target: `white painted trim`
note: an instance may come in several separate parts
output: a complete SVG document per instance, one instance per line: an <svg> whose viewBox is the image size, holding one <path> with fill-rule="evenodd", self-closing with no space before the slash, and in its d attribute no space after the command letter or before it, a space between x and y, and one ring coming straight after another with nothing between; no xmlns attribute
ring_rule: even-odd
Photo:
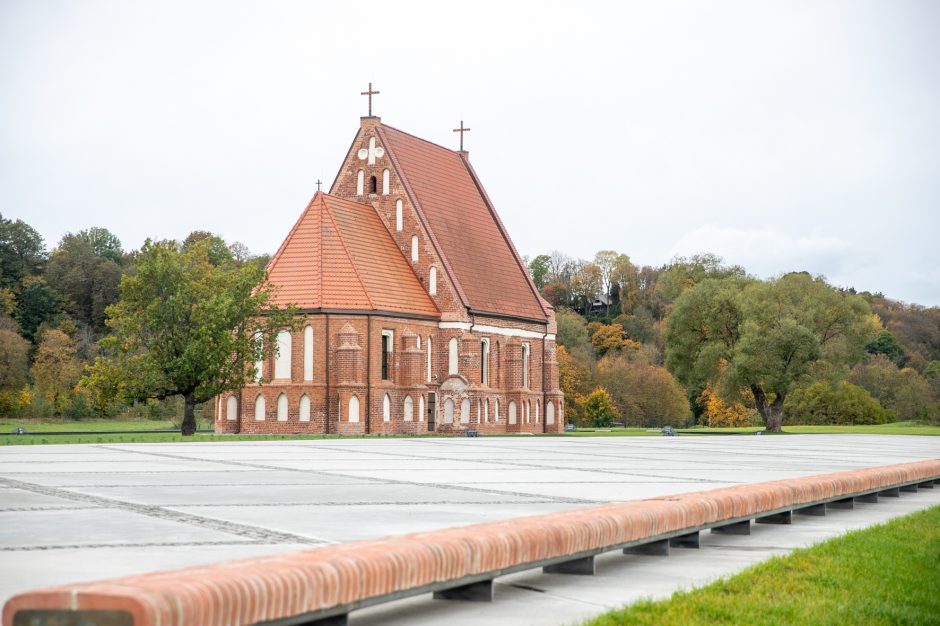
<svg viewBox="0 0 940 626"><path fill-rule="evenodd" d="M467 323L468 322L440 322L437 326L441 329L452 329L469 331L486 334L535 339L545 339L551 341L555 341L555 335L520 329L507 328Z"/></svg>

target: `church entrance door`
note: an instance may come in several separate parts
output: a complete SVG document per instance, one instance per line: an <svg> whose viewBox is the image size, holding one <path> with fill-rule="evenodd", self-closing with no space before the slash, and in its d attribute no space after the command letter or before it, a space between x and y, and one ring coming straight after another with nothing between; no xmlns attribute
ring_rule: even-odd
<svg viewBox="0 0 940 626"><path fill-rule="evenodd" d="M436 403L436 393L432 392L428 392L427 417L428 431L432 433L435 429Z"/></svg>

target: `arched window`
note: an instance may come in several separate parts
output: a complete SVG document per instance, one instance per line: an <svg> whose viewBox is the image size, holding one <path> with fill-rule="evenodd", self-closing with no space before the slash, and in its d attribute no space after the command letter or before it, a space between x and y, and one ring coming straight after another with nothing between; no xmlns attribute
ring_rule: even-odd
<svg viewBox="0 0 940 626"><path fill-rule="evenodd" d="M313 381L313 328L309 325L304 328L304 381Z"/></svg>
<svg viewBox="0 0 940 626"><path fill-rule="evenodd" d="M395 221L396 227L396 231L402 231L403 227L403 203L401 199L397 199L396 202Z"/></svg>
<svg viewBox="0 0 940 626"><path fill-rule="evenodd" d="M255 406L255 421L265 421L265 413L266 409L264 396L259 394L256 399Z"/></svg>
<svg viewBox="0 0 940 626"><path fill-rule="evenodd" d="M255 348L259 359L255 361L256 379L257 382L261 382L263 378L264 355L263 352L263 338L260 332L255 335Z"/></svg>
<svg viewBox="0 0 940 626"><path fill-rule="evenodd" d="M485 338L481 340L481 382L484 386L488 384L489 376L489 339Z"/></svg>
<svg viewBox="0 0 940 626"><path fill-rule="evenodd" d="M289 380L291 377L291 347L292 339L290 331L283 330L278 332L277 337L277 352L275 364L275 370L274 379L285 379Z"/></svg>
<svg viewBox="0 0 940 626"><path fill-rule="evenodd" d="M352 423L359 422L360 414L359 416L360 410L359 400L357 396L353 395L349 400L348 405L348 421Z"/></svg>
<svg viewBox="0 0 940 626"><path fill-rule="evenodd" d="M382 195L388 195L389 193L390 177L390 173L389 169L384 169L383 173L382 186Z"/></svg>
<svg viewBox="0 0 940 626"><path fill-rule="evenodd" d="M470 421L471 404L469 399L464 398L461 404L460 419L460 423L469 423Z"/></svg>
<svg viewBox="0 0 940 626"><path fill-rule="evenodd" d="M484 422L487 423L489 422L489 400L488 398L484 400Z"/></svg>
<svg viewBox="0 0 940 626"><path fill-rule="evenodd" d="M391 417L391 403L389 394L386 393L383 398L383 421L389 422Z"/></svg>
<svg viewBox="0 0 940 626"><path fill-rule="evenodd" d="M455 338L450 338L448 346L448 374L453 375L458 373L458 340Z"/></svg>
<svg viewBox="0 0 940 626"><path fill-rule="evenodd" d="M420 394L419 398L418 419L419 423L424 421L425 409L424 396Z"/></svg>
<svg viewBox="0 0 940 626"><path fill-rule="evenodd" d="M508 407L508 423L512 425L516 423L516 405L514 401L510 401Z"/></svg>
<svg viewBox="0 0 940 626"><path fill-rule="evenodd" d="M299 404L299 421L304 422L309 422L311 413L311 403L309 397L305 394L300 397Z"/></svg>
<svg viewBox="0 0 940 626"><path fill-rule="evenodd" d="M554 405L552 401L548 401L546 405L545 414L545 421L546 425L554 425Z"/></svg>
<svg viewBox="0 0 940 626"><path fill-rule="evenodd" d="M413 421L414 404L411 396L406 396L403 403L403 420L409 422Z"/></svg>
<svg viewBox="0 0 940 626"><path fill-rule="evenodd" d="M370 176L369 190L370 194L376 194L377 192L377 180L376 176Z"/></svg>
<svg viewBox="0 0 940 626"><path fill-rule="evenodd" d="M429 292L431 296L437 295L437 274L436 267L431 266L429 270Z"/></svg>
<svg viewBox="0 0 940 626"><path fill-rule="evenodd" d="M416 263L419 259L418 254L418 239L417 235L413 235L411 239L411 261Z"/></svg>
<svg viewBox="0 0 940 626"><path fill-rule="evenodd" d="M482 400L478 399L477 406L477 417L476 421L478 425L482 423Z"/></svg>
<svg viewBox="0 0 940 626"><path fill-rule="evenodd" d="M535 420L534 420L536 424L540 423L540 401L537 399L535 403Z"/></svg>
<svg viewBox="0 0 940 626"><path fill-rule="evenodd" d="M364 174L363 170L359 170L357 176L357 195L361 196L364 192Z"/></svg>
<svg viewBox="0 0 940 626"><path fill-rule="evenodd" d="M233 421L237 419L238 407L237 400L234 395L230 395L227 400L226 407L226 420Z"/></svg>
<svg viewBox="0 0 940 626"><path fill-rule="evenodd" d="M444 423L452 424L454 420L454 411L455 407L454 402L451 398L447 398L444 403Z"/></svg>
<svg viewBox="0 0 940 626"><path fill-rule="evenodd" d="M393 336L393 331L389 330L382 330L382 336L381 371L382 380L390 380L390 371L392 366Z"/></svg>
<svg viewBox="0 0 940 626"><path fill-rule="evenodd" d="M426 345L427 349L427 382L432 382L432 340L430 336L428 336Z"/></svg>
<svg viewBox="0 0 940 626"><path fill-rule="evenodd" d="M288 400L286 394L283 393L279 395L277 403L277 421L288 421Z"/></svg>
<svg viewBox="0 0 940 626"><path fill-rule="evenodd" d="M494 414L495 420L498 424L500 417L500 403L498 398L497 397L494 401Z"/></svg>

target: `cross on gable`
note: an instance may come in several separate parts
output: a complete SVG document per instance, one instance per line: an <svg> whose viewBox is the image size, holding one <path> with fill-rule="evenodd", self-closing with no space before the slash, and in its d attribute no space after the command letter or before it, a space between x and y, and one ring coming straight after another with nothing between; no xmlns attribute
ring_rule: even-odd
<svg viewBox="0 0 940 626"><path fill-rule="evenodd" d="M318 179L316 182L318 192L322 190L321 189L322 181Z"/></svg>
<svg viewBox="0 0 940 626"><path fill-rule="evenodd" d="M369 149L363 148L358 151L358 159L363 160L368 159L368 165L374 165L376 158L382 158L384 155L384 149L380 146L376 146L376 141L375 137L371 137L369 141Z"/></svg>
<svg viewBox="0 0 940 626"><path fill-rule="evenodd" d="M361 92L360 96L361 95L368 96L368 116L372 118L372 95L380 95L380 92L372 90L372 84L370 81L368 89L366 92Z"/></svg>
<svg viewBox="0 0 940 626"><path fill-rule="evenodd" d="M472 129L466 128L465 129L463 120L460 120L460 128L453 129L453 132L460 132L460 150L462 153L464 149L463 145L464 133L469 131Z"/></svg>

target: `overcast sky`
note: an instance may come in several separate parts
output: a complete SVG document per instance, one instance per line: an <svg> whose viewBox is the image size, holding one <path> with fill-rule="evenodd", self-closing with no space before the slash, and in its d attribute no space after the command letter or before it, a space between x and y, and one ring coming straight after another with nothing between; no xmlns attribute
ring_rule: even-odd
<svg viewBox="0 0 940 626"><path fill-rule="evenodd" d="M555 249L586 259L602 248L628 253L636 264L661 264L678 254L712 251L762 277L797 269L825 275L831 282L927 305L940 305L940 3L931 0L736 2L428 2L177 2L0 0L0 213L36 226L51 249L64 233L100 225L115 232L129 250L148 238L182 238L195 229L210 230L259 252L274 252L316 189L315 180L331 182L367 108L362 92L370 80L379 91L374 110L386 123L455 149L460 119L472 129L465 139L473 163L520 252L532 256Z"/></svg>

